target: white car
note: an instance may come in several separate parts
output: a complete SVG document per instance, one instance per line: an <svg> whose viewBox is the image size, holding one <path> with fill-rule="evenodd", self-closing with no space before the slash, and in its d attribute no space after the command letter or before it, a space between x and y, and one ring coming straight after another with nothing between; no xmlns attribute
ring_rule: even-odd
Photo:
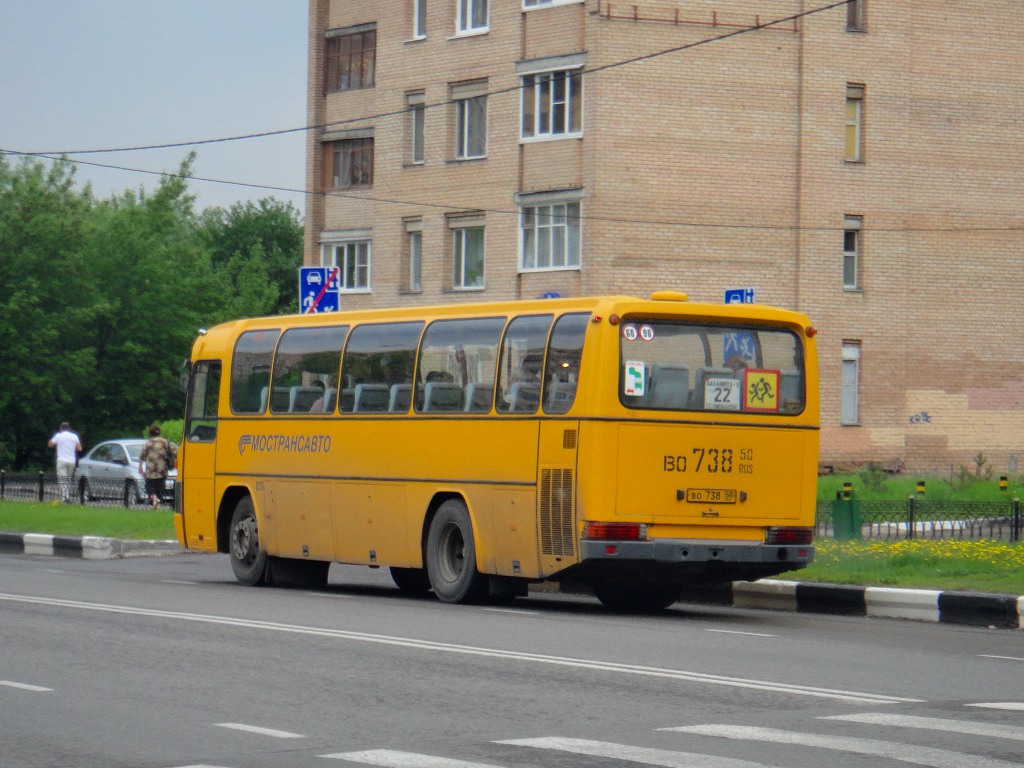
<svg viewBox="0 0 1024 768"><path fill-rule="evenodd" d="M142 438L127 438L104 441L93 447L79 462L75 477L80 498L87 500L103 498L124 500L125 506L146 502L145 479L138 469L141 453L147 441ZM162 501L173 501L177 470L172 468L166 481Z"/></svg>

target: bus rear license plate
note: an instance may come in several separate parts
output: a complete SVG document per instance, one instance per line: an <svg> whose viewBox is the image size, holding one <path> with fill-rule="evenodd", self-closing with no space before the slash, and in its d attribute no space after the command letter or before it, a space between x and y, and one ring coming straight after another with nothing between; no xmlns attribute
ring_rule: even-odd
<svg viewBox="0 0 1024 768"><path fill-rule="evenodd" d="M708 503L731 504L737 503L737 494L736 490L728 489L687 489L686 494L686 501L690 503Z"/></svg>

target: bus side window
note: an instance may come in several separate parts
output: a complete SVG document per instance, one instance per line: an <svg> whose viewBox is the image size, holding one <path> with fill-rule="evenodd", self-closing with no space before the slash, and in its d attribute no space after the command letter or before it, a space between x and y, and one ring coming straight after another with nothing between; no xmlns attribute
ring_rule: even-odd
<svg viewBox="0 0 1024 768"><path fill-rule="evenodd" d="M327 392L337 390L341 353L348 330L348 326L325 326L308 328L294 328L284 331L275 353L271 387L269 391L269 407L272 414L290 413L319 414L333 411L333 397L328 399Z"/></svg>
<svg viewBox="0 0 1024 768"><path fill-rule="evenodd" d="M196 363L191 381L191 390L188 395L186 435L188 440L194 442L208 442L216 439L219 394L220 390L221 364L217 361Z"/></svg>
<svg viewBox="0 0 1024 768"><path fill-rule="evenodd" d="M572 406L576 395L584 339L590 319L589 313L577 313L563 316L556 322L550 338L544 381L544 412L549 413L561 414L568 412Z"/></svg>
<svg viewBox="0 0 1024 768"><path fill-rule="evenodd" d="M244 414L262 413L265 409L265 402L261 402L261 392L270 385L271 364L274 350L280 333L278 329L246 331L239 336L235 345L231 371L230 388L230 405L233 413Z"/></svg>
<svg viewBox="0 0 1024 768"><path fill-rule="evenodd" d="M414 402L417 413L442 413L489 412L499 343L506 321L505 316L434 321L430 324L423 335L417 368L418 374Z"/></svg>
<svg viewBox="0 0 1024 768"><path fill-rule="evenodd" d="M358 325L350 332L342 361L342 389L340 407L342 413L364 412L383 413L398 413L399 404L393 399L398 387L411 384L416 351L424 323L417 321Z"/></svg>
<svg viewBox="0 0 1024 768"><path fill-rule="evenodd" d="M539 403L545 346L553 315L518 316L509 323L501 346L498 370L498 389L495 406L497 411L503 413L536 413Z"/></svg>

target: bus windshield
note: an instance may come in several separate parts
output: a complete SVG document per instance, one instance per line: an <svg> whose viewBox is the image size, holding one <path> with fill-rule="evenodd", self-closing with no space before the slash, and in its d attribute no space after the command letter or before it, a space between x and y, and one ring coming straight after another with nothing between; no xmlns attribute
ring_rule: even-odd
<svg viewBox="0 0 1024 768"><path fill-rule="evenodd" d="M750 326L707 324L624 317L620 331L620 401L628 408L691 411L724 411L797 415L803 411L806 402L802 346L796 334L784 329Z"/></svg>

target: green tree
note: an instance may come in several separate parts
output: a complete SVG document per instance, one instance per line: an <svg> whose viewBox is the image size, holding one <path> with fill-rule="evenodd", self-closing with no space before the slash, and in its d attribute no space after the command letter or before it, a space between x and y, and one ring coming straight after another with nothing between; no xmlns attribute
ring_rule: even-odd
<svg viewBox="0 0 1024 768"><path fill-rule="evenodd" d="M222 208L207 208L200 217L200 235L208 250L224 296L223 310L227 313L221 319L233 319L238 317L293 313L297 311L297 271L302 262L303 248L303 225L298 211L289 203L266 198L256 203L251 201L236 203L226 210Z"/></svg>

